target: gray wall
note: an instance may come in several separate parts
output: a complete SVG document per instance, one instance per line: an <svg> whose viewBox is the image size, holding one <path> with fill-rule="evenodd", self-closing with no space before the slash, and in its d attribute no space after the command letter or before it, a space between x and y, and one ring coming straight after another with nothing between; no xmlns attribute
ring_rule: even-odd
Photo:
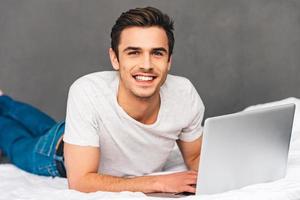
<svg viewBox="0 0 300 200"><path fill-rule="evenodd" d="M174 17L175 22L175 34L176 40L172 72L170 73L188 77L194 83L206 106L206 117L238 111L248 105L276 100L291 96L300 97L300 0L194 0L167 0L163 1L137 0L113 0L107 1L85 0L0 0L0 87L7 93L18 99L31 103L49 114L58 120L64 120L68 88L75 79L83 75L91 72L111 69L107 51L110 43L109 33L112 25L121 12L131 8L149 5L157 7Z"/></svg>

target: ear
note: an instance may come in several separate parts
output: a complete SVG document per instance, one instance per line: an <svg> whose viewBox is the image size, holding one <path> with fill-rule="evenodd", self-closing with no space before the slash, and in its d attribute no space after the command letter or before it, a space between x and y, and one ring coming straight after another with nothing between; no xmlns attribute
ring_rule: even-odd
<svg viewBox="0 0 300 200"><path fill-rule="evenodd" d="M168 71L170 71L172 62L172 56L171 54L168 62Z"/></svg>
<svg viewBox="0 0 300 200"><path fill-rule="evenodd" d="M112 65L114 69L118 71L119 69L119 62L116 54L112 48L110 48L109 51L110 60Z"/></svg>

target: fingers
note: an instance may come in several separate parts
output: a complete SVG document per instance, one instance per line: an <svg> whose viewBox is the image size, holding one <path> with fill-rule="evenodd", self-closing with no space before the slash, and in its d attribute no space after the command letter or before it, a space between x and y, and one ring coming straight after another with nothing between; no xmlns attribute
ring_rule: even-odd
<svg viewBox="0 0 300 200"><path fill-rule="evenodd" d="M197 181L197 174L198 176L197 172L193 171L188 171L184 172L181 172L177 174L180 175L180 178L183 184L186 185L195 185Z"/></svg>
<svg viewBox="0 0 300 200"><path fill-rule="evenodd" d="M197 179L185 179L184 182L184 184L189 185L196 185L197 181Z"/></svg>
<svg viewBox="0 0 300 200"><path fill-rule="evenodd" d="M195 186L197 182L197 178L198 174L196 171L188 171L184 173L186 174L185 175L184 182L183 180L184 186L182 187L183 191L181 192L186 192L195 193L196 191L196 190Z"/></svg>
<svg viewBox="0 0 300 200"><path fill-rule="evenodd" d="M198 173L193 171L189 171L188 173L187 171L187 178L193 179L197 179L198 175Z"/></svg>
<svg viewBox="0 0 300 200"><path fill-rule="evenodd" d="M194 171L186 171L182 172L178 172L173 174L184 175L193 176L197 176L198 174L198 172Z"/></svg>
<svg viewBox="0 0 300 200"><path fill-rule="evenodd" d="M186 185L185 187L184 185L184 189L183 193L184 192L196 193L196 189L195 184L196 186L197 180L198 172L194 171L189 171L187 172L188 178L186 178L184 182Z"/></svg>
<svg viewBox="0 0 300 200"><path fill-rule="evenodd" d="M182 192L185 192L196 193L196 188L192 186L187 185L187 186L184 187Z"/></svg>
<svg viewBox="0 0 300 200"><path fill-rule="evenodd" d="M195 193L196 191L195 187L192 186L195 185L196 185L197 179L197 172L193 171L186 171L184 172L179 172L171 174L165 175L163 175L159 177L164 186L161 190L164 192L186 192Z"/></svg>

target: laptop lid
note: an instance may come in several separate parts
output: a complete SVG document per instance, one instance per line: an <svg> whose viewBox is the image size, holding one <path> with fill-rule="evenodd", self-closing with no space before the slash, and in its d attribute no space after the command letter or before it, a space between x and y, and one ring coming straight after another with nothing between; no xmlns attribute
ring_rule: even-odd
<svg viewBox="0 0 300 200"><path fill-rule="evenodd" d="M217 117L209 118L205 121L197 184L196 194L210 194L224 192L229 190L236 189L252 184L273 181L284 177L286 173L287 160L295 108L294 104L283 105L226 115Z"/></svg>

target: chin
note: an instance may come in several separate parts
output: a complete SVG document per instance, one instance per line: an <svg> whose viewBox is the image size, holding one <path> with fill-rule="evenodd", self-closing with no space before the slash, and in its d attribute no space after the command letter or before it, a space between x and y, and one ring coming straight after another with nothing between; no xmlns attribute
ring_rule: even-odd
<svg viewBox="0 0 300 200"><path fill-rule="evenodd" d="M149 92L151 91L147 92L143 91L140 92L136 91L132 93L137 97L142 98L149 98L153 97L156 93L155 91Z"/></svg>

